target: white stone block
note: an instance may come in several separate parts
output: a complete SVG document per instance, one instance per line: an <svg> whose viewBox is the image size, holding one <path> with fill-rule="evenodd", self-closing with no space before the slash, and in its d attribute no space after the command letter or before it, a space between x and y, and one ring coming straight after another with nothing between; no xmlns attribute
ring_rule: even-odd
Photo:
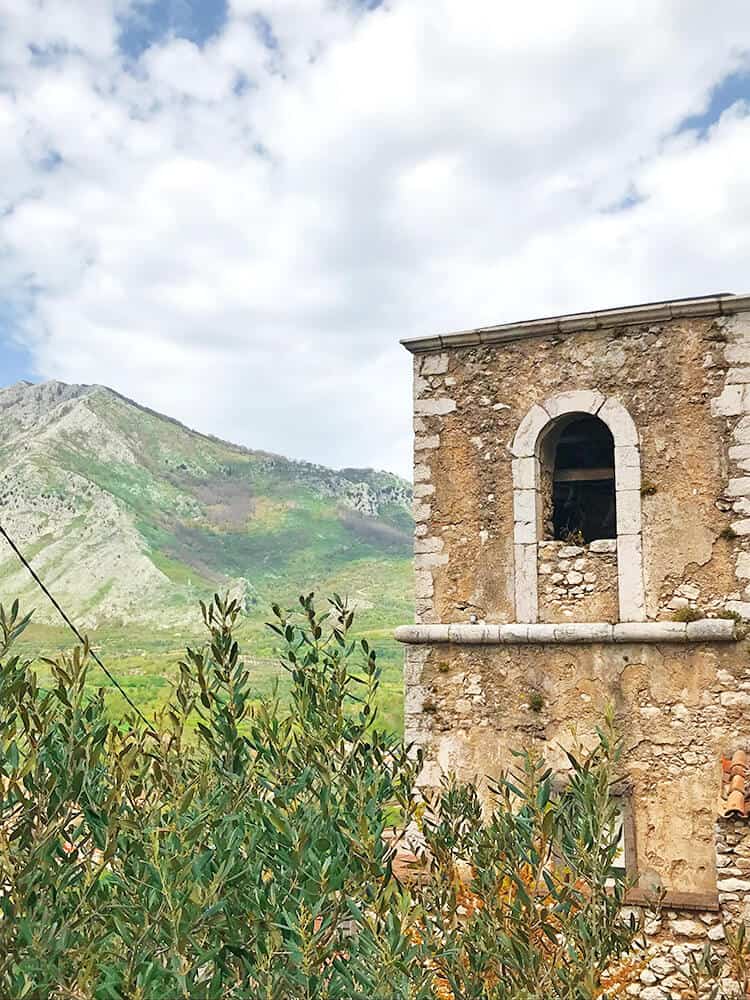
<svg viewBox="0 0 750 1000"><path fill-rule="evenodd" d="M687 623L687 640L692 641L729 641L735 638L735 622L730 619L705 619Z"/></svg>
<svg viewBox="0 0 750 1000"><path fill-rule="evenodd" d="M428 464L422 463L418 463L414 465L413 474L413 479L415 483L429 481L431 477L431 468Z"/></svg>
<svg viewBox="0 0 750 1000"><path fill-rule="evenodd" d="M529 624L511 623L499 626L499 636L500 642L509 644L526 643L528 639Z"/></svg>
<svg viewBox="0 0 750 1000"><path fill-rule="evenodd" d="M512 460L512 476L514 489L519 490L537 490L538 486L537 477L538 463L536 457L526 457L524 458L517 458Z"/></svg>
<svg viewBox="0 0 750 1000"><path fill-rule="evenodd" d="M750 519L747 518L732 522L731 527L737 536L743 536L750 535Z"/></svg>
<svg viewBox="0 0 750 1000"><path fill-rule="evenodd" d="M404 700L404 709L406 714L412 715L421 713L423 710L425 695L425 690L423 686L415 684L407 687L405 691Z"/></svg>
<svg viewBox="0 0 750 1000"><path fill-rule="evenodd" d="M723 707L738 707L743 708L750 707L750 693L739 691L730 691L726 692L722 692L720 696L720 702ZM747 887L750 888L750 882Z"/></svg>
<svg viewBox="0 0 750 1000"><path fill-rule="evenodd" d="M750 366L744 366L742 367L734 367L730 368L725 379L727 384L743 384L750 383Z"/></svg>
<svg viewBox="0 0 750 1000"><path fill-rule="evenodd" d="M735 441L740 444L750 444L750 418L743 416L734 428L732 432L732 436Z"/></svg>
<svg viewBox="0 0 750 1000"><path fill-rule="evenodd" d="M640 467L615 465L615 486L617 491L640 491L641 485L641 472Z"/></svg>
<svg viewBox="0 0 750 1000"><path fill-rule="evenodd" d="M729 478L726 494L731 497L740 496L750 496L750 477Z"/></svg>
<svg viewBox="0 0 750 1000"><path fill-rule="evenodd" d="M449 626L444 624L433 624L419 627L422 634L422 642L429 643L445 643L449 641Z"/></svg>
<svg viewBox="0 0 750 1000"><path fill-rule="evenodd" d="M625 445L621 446L615 445L615 466L618 467L640 468L641 463L640 458L640 452L638 447L634 445Z"/></svg>
<svg viewBox="0 0 750 1000"><path fill-rule="evenodd" d="M428 536L415 539L414 548L415 553L441 552L444 547L444 539L433 536Z"/></svg>
<svg viewBox="0 0 750 1000"><path fill-rule="evenodd" d="M617 550L617 539L599 539L592 541L589 545L589 551L593 554L614 554Z"/></svg>
<svg viewBox="0 0 750 1000"><path fill-rule="evenodd" d="M513 496L514 508L514 520L518 522L525 522L536 524L537 500L537 495L536 491L532 489L526 490L514 490Z"/></svg>
<svg viewBox="0 0 750 1000"><path fill-rule="evenodd" d="M576 413L596 414L605 401L605 397L597 390L575 390L557 394L545 400L542 405L551 418L555 418L563 414Z"/></svg>
<svg viewBox="0 0 750 1000"><path fill-rule="evenodd" d="M432 450L438 448L440 443L440 435L416 435L414 443L414 451L427 450Z"/></svg>
<svg viewBox="0 0 750 1000"><path fill-rule="evenodd" d="M737 614L743 619L750 620L750 603L739 601L728 601L726 604L726 609Z"/></svg>
<svg viewBox="0 0 750 1000"><path fill-rule="evenodd" d="M536 544L515 544L514 549L515 571L515 611L518 622L536 622L538 612L537 553Z"/></svg>
<svg viewBox="0 0 750 1000"><path fill-rule="evenodd" d="M499 642L498 626L459 623L448 625L448 631L449 641L452 643L477 645L482 644L491 644Z"/></svg>
<svg viewBox="0 0 750 1000"><path fill-rule="evenodd" d="M428 380L416 375L415 376L413 382L413 396L414 400L418 399L423 394L430 391L430 384Z"/></svg>
<svg viewBox="0 0 750 1000"><path fill-rule="evenodd" d="M739 341L725 346L724 354L726 361L733 365L743 365L750 364L750 343L743 341Z"/></svg>
<svg viewBox="0 0 750 1000"><path fill-rule="evenodd" d="M609 397L597 413L598 417L606 423L612 433L616 447L621 447L627 445L638 446L638 435L636 427L630 415L623 405L615 397Z"/></svg>
<svg viewBox="0 0 750 1000"><path fill-rule="evenodd" d="M415 554L414 559L414 566L416 571L445 565L450 561L447 553L430 552L432 553L423 553Z"/></svg>
<svg viewBox="0 0 750 1000"><path fill-rule="evenodd" d="M424 627L419 625L406 625L398 626L394 631L394 637L397 641L410 644L419 642L421 631Z"/></svg>
<svg viewBox="0 0 750 1000"><path fill-rule="evenodd" d="M434 591L432 572L425 570L420 571L416 571L414 575L415 583L415 595L416 599L423 599L432 598Z"/></svg>
<svg viewBox="0 0 750 1000"><path fill-rule="evenodd" d="M430 483L416 483L413 488L413 498L418 499L435 494L435 487Z"/></svg>
<svg viewBox="0 0 750 1000"><path fill-rule="evenodd" d="M746 579L750 578L750 553L746 552L739 552L737 556L735 571L735 575L740 579Z"/></svg>
<svg viewBox="0 0 750 1000"><path fill-rule="evenodd" d="M616 490L617 535L629 535L638 534L641 530L641 496L639 490Z"/></svg>
<svg viewBox="0 0 750 1000"><path fill-rule="evenodd" d="M514 542L517 544L533 544L536 540L536 524L531 522L523 521L516 521L514 524Z"/></svg>
<svg viewBox="0 0 750 1000"><path fill-rule="evenodd" d="M566 559L575 558L582 555L585 551L583 547L579 546L564 545L560 549L557 556L561 559Z"/></svg>
<svg viewBox="0 0 750 1000"><path fill-rule="evenodd" d="M552 624L530 624L528 628L528 643L551 643L555 641L555 630L556 626Z"/></svg>
<svg viewBox="0 0 750 1000"><path fill-rule="evenodd" d="M554 625L554 637L556 642L573 643L606 642L613 642L613 626L608 623L569 623Z"/></svg>
<svg viewBox="0 0 750 1000"><path fill-rule="evenodd" d="M750 444L746 444L740 445L731 446L728 450L729 459L736 461L747 459L750 459Z"/></svg>
<svg viewBox="0 0 750 1000"><path fill-rule="evenodd" d="M443 416L456 410L457 405L455 401L446 397L439 397L432 399L421 399L416 401L414 405L414 413L419 416Z"/></svg>
<svg viewBox="0 0 750 1000"><path fill-rule="evenodd" d="M676 610L682 608L689 607L690 603L688 599L680 596L676 596L671 599L667 606L671 610Z"/></svg>
<svg viewBox="0 0 750 1000"><path fill-rule="evenodd" d="M404 682L405 686L409 686L413 684L417 684L421 681L423 670L429 656L429 650L418 647L413 647L405 650L404 665ZM408 626L405 628L413 628L413 626Z"/></svg>
<svg viewBox="0 0 750 1000"><path fill-rule="evenodd" d="M615 624L613 628L614 642L665 642L686 641L687 637L686 623L668 622L621 622Z"/></svg>
<svg viewBox="0 0 750 1000"><path fill-rule="evenodd" d="M439 375L445 374L448 370L448 363L449 361L447 352L446 353L430 354L423 357L421 363L421 374L424 376Z"/></svg>
<svg viewBox="0 0 750 1000"><path fill-rule="evenodd" d="M537 441L541 432L550 421L550 415L540 406L535 403L523 418L518 428L511 447L512 454L518 458L534 456Z"/></svg>
<svg viewBox="0 0 750 1000"><path fill-rule="evenodd" d="M645 602L643 578L641 535L618 535L617 544L619 611L621 622L639 622L645 619Z"/></svg>
<svg viewBox="0 0 750 1000"><path fill-rule="evenodd" d="M413 504L413 516L415 523L425 522L428 521L431 516L431 504L425 503L416 500Z"/></svg>
<svg viewBox="0 0 750 1000"><path fill-rule="evenodd" d="M727 385L719 396L711 401L711 414L714 416L735 416L747 412L748 408L746 400L746 392L744 386L734 385Z"/></svg>

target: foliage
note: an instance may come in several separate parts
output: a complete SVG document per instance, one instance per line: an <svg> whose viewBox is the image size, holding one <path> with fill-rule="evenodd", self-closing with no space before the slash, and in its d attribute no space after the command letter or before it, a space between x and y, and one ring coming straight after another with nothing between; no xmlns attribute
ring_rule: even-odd
<svg viewBox="0 0 750 1000"><path fill-rule="evenodd" d="M622 880L607 889L616 837L609 790L616 754L606 733L592 754L571 761L572 781L556 795L551 776L529 757L522 757L523 782L504 781L493 791L494 811L483 823L478 790L450 782L423 815L425 863L432 870L409 889L391 871L396 842L383 835L388 827L413 828L422 809L414 788L422 760L379 728L376 704L379 669L370 644L351 640L352 614L336 596L327 615L317 613L310 595L293 615L275 606L274 632L290 682L288 710L273 696L259 704L252 699L250 671L235 638L238 604L217 598L202 608L208 642L186 652L172 703L146 727L133 718L111 722L101 693L87 694L88 649L84 646L47 664L51 685L41 688L35 669L11 649L26 625L16 606L0 614L0 996L35 998L251 998L255 1000L378 1000L587 998L601 995L600 971L629 944L634 929L621 922Z"/></svg>
<svg viewBox="0 0 750 1000"><path fill-rule="evenodd" d="M619 838L617 809L610 792L618 751L609 731L602 730L595 751L580 759L570 753L571 779L556 796L552 773L528 753L518 755L522 765L518 780L505 779L490 789L491 812L483 809L475 786L448 781L426 815L424 828L428 850L434 861L434 877L425 883L419 894L424 916L424 935L444 996L464 1000L531 1000L535 998L575 1000L601 995L602 976L615 957L628 951L638 929L633 916L627 921L620 919L626 886L623 877L613 877Z"/></svg>
<svg viewBox="0 0 750 1000"><path fill-rule="evenodd" d="M701 620L707 616L702 610L686 606L675 610L671 617L672 621L679 622L688 623Z"/></svg>

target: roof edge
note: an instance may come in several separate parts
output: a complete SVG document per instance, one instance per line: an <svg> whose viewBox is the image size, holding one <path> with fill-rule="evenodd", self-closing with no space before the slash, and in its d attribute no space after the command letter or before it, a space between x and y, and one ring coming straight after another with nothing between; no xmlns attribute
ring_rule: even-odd
<svg viewBox="0 0 750 1000"><path fill-rule="evenodd" d="M533 337L560 336L574 333L622 326L665 321L679 318L729 315L750 310L750 294L721 294L651 303L587 312L568 314L484 327L427 337L402 339L400 343L413 355L449 348L499 344Z"/></svg>

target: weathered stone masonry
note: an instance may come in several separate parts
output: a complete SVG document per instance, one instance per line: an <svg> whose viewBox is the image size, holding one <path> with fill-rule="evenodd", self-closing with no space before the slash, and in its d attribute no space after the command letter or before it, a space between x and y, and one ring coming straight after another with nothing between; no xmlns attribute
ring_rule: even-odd
<svg viewBox="0 0 750 1000"><path fill-rule="evenodd" d="M510 763L510 751L518 746L537 747L562 771L572 722L585 741L611 703L625 741L624 774L631 788L637 873L643 890L656 882L667 891L667 908L653 934L654 959L628 992L649 999L676 995L686 954L711 936L720 946L723 925L746 907L744 850L750 850L747 819L723 820L716 836L718 761L750 743L750 657L728 614L750 618L750 296L691 300L523 323L427 339L407 345L415 356L415 560L416 624L397 633L406 644L406 733L426 750L425 784L437 784L441 770L455 770L466 776L496 775ZM549 537L549 482L556 430L581 416L603 421L613 438L617 537L570 545ZM727 837L739 851L731 865L736 893L726 888Z"/></svg>

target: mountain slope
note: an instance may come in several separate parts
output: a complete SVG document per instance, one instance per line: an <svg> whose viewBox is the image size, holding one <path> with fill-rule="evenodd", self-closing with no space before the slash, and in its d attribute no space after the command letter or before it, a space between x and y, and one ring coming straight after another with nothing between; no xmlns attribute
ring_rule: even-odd
<svg viewBox="0 0 750 1000"><path fill-rule="evenodd" d="M345 591L364 610L377 603L386 621L410 606L411 489L408 483L388 473L354 469L334 470L236 446L195 432L104 387L22 382L0 391L0 463L0 516L62 604L85 626L137 622L170 625L195 621L195 602L218 588L242 595L249 613L264 616L270 600L292 601L302 589ZM10 552L0 549L0 602L18 596L37 607L36 621L57 621Z"/></svg>

